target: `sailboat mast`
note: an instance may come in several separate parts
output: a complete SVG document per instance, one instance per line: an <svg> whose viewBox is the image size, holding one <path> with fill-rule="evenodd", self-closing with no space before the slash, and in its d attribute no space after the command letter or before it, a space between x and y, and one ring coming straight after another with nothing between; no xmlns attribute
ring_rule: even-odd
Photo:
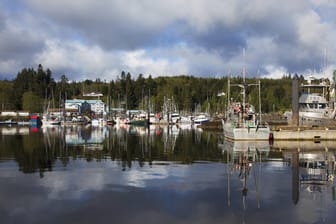
<svg viewBox="0 0 336 224"><path fill-rule="evenodd" d="M246 101L245 97L246 99L245 90L245 84L244 82L243 89L243 103L242 108L243 106L242 111L242 119L243 127L245 127L244 116L245 118L245 104Z"/></svg>
<svg viewBox="0 0 336 224"><path fill-rule="evenodd" d="M243 82L245 86L245 77L246 73L245 62L245 47L243 50Z"/></svg>
<svg viewBox="0 0 336 224"><path fill-rule="evenodd" d="M246 95L246 91L245 89L246 85L245 78L246 73L245 62L245 47L243 50L243 61L244 59L243 66L243 89L242 87L243 91L242 89L243 98L242 113L243 127L245 127L244 117L245 115L245 106L246 98L245 100Z"/></svg>
<svg viewBox="0 0 336 224"><path fill-rule="evenodd" d="M259 120L260 122L258 123L261 123L261 91L260 78L258 81L258 89L259 89L258 93L258 97L259 99L258 98L259 104Z"/></svg>
<svg viewBox="0 0 336 224"><path fill-rule="evenodd" d="M230 77L228 77L228 83L227 98L227 119L229 119L229 117L228 117L230 113Z"/></svg>

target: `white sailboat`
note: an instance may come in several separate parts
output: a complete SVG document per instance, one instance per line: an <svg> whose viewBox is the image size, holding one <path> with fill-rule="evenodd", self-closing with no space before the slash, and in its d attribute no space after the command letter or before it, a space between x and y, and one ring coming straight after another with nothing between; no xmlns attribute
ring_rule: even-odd
<svg viewBox="0 0 336 224"><path fill-rule="evenodd" d="M56 116L55 116L49 112L49 107L50 103L48 103L48 105L44 113L43 114L41 122L42 120L42 126L46 127L47 126L59 125L61 124L61 120L60 117Z"/></svg>

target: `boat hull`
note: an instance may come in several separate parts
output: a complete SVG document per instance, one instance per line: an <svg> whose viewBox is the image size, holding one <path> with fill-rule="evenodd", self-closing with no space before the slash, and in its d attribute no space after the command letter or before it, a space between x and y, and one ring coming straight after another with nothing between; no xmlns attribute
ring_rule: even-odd
<svg viewBox="0 0 336 224"><path fill-rule="evenodd" d="M327 111L301 111L299 112L299 116L301 119L308 120L318 120L329 119L329 116L326 115L329 114L325 112Z"/></svg>
<svg viewBox="0 0 336 224"><path fill-rule="evenodd" d="M194 120L194 124L202 124L210 121L210 120L206 118L204 119L198 119Z"/></svg>
<svg viewBox="0 0 336 224"><path fill-rule="evenodd" d="M144 126L148 125L148 119L141 119L137 120L131 120L127 123L130 125L139 126Z"/></svg>
<svg viewBox="0 0 336 224"><path fill-rule="evenodd" d="M223 127L224 137L227 139L238 141L254 141L269 140L270 136L270 128L267 126L244 127L235 127L230 123L224 123L223 121Z"/></svg>
<svg viewBox="0 0 336 224"><path fill-rule="evenodd" d="M53 120L42 120L42 125L45 126L51 126L60 125L61 123L61 121Z"/></svg>

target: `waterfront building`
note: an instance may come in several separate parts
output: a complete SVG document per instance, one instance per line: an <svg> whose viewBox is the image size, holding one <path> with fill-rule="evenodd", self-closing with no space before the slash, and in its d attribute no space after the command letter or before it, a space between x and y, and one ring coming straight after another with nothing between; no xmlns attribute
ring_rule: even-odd
<svg viewBox="0 0 336 224"><path fill-rule="evenodd" d="M108 112L107 109L106 105L103 101L99 99L95 100L77 99L72 99L70 100L66 100L65 103L65 109L66 111L71 110L77 110L78 112L79 113L84 111L85 110L90 110L90 111L95 113L96 114L104 115Z"/></svg>

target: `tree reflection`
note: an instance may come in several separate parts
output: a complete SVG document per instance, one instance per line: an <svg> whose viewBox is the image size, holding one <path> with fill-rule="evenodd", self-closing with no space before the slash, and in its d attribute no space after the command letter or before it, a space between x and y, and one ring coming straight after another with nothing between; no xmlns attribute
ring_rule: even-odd
<svg viewBox="0 0 336 224"><path fill-rule="evenodd" d="M120 128L112 127L97 129L82 127L62 127L41 129L36 132L31 131L25 135L10 135L2 136L0 150L0 157L14 157L18 164L21 172L28 173L39 172L42 178L45 172L51 172L57 161L65 167L73 160L84 158L88 162L100 162L109 159L113 161L120 161L121 170L131 169L134 162L137 162L140 167L147 166L152 166L154 161L165 161L189 164L195 161L222 161L222 156L221 151L217 146L218 137L219 133L201 132L195 129L182 130L176 127L153 127L150 129L130 127Z"/></svg>

